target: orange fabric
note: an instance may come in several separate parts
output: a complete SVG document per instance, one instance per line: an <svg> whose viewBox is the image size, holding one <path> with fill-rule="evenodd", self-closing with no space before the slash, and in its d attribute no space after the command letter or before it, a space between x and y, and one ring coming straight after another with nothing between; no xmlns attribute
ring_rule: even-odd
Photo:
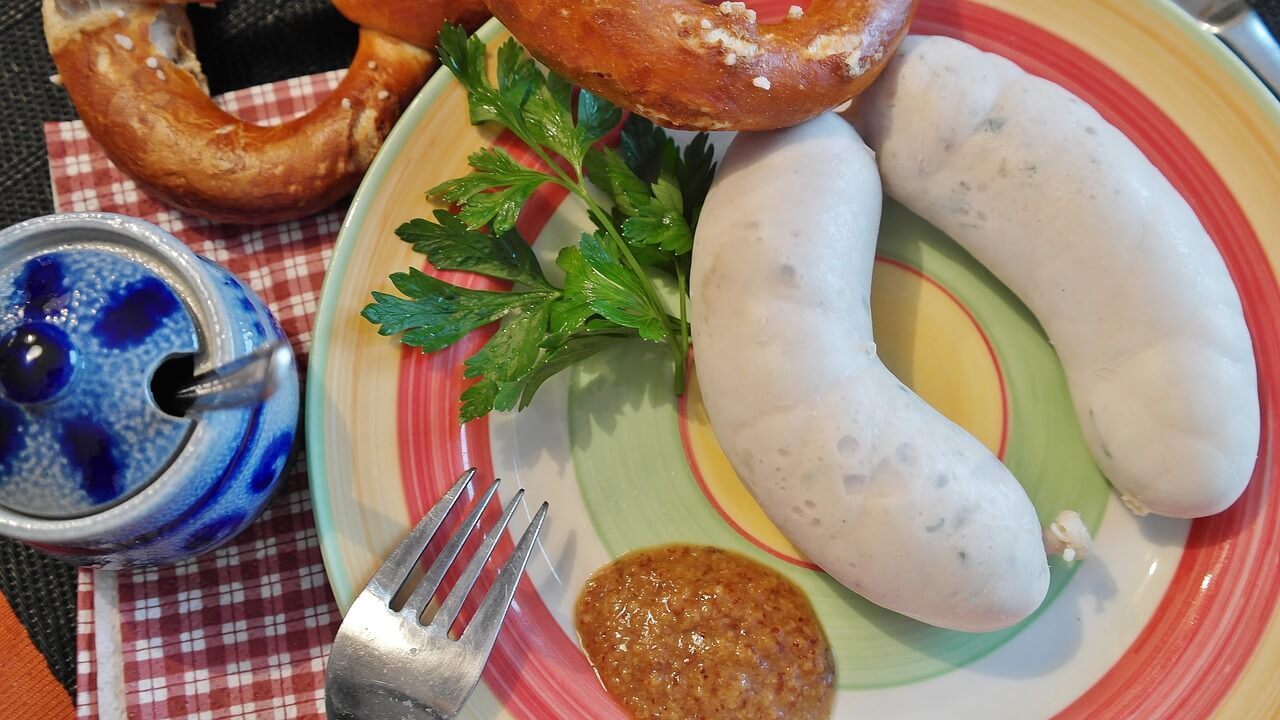
<svg viewBox="0 0 1280 720"><path fill-rule="evenodd" d="M73 705L66 691L53 677L44 658L32 643L26 630L15 616L4 595L0 592L0 654L4 659L0 664L0 697L4 699L4 716L27 720L62 719L74 717Z"/></svg>

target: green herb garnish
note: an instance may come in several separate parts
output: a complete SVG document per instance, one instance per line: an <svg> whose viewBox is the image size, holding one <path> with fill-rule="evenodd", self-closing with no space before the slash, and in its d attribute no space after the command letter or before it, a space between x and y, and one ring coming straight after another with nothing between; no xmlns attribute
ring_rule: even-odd
<svg viewBox="0 0 1280 720"><path fill-rule="evenodd" d="M439 35L439 58L467 91L471 123L495 122L512 132L544 162L546 170L525 167L500 148L482 149L467 159L474 172L432 188L427 194L460 207L456 215L437 210L432 219L417 218L397 228L397 235L424 254L436 269L469 271L514 283L508 292L479 291L455 286L414 269L390 276L400 295L376 292L362 314L384 335L398 335L401 342L429 352L447 348L475 329L501 320L501 327L481 349L465 361L465 377L479 379L462 394L460 419L464 423L496 410L524 409L547 378L621 340L640 339L667 345L673 365L676 394L683 394L688 351L687 282L694 229L714 172L713 151L705 134L699 134L682 153L664 130L633 114L624 124L618 149L600 146L599 141L622 121L619 108L540 69L512 39L498 49L497 85L490 84L484 44L458 26L446 25ZM560 252L555 264L564 272L563 288L552 284L515 225L522 207L538 188L548 183L563 187L585 204L596 229ZM679 307L669 310L659 294L655 282L674 282ZM609 198L603 205L591 191L588 182Z"/></svg>

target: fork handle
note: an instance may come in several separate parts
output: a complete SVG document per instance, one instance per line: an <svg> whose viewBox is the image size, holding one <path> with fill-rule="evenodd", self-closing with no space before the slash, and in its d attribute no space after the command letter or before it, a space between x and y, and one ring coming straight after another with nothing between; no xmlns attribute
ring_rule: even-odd
<svg viewBox="0 0 1280 720"><path fill-rule="evenodd" d="M1213 28L1214 32L1245 61L1270 89L1273 94L1280 96L1280 46L1256 12L1251 9L1233 18L1228 22Z"/></svg>

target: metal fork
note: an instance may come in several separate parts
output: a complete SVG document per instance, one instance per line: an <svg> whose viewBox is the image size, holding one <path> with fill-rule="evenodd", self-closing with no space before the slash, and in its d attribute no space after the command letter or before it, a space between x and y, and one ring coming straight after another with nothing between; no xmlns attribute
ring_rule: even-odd
<svg viewBox="0 0 1280 720"><path fill-rule="evenodd" d="M463 474L383 563L349 610L334 641L326 676L326 708L329 717L355 720L391 718L411 720L419 718L444 719L456 717L475 687L494 644L548 510L547 502L542 504L462 634L454 640L448 634L466 598L518 506L524 490L519 491L503 511L500 522L491 529L430 621L424 624L421 617L501 481L495 479L433 562L400 611L390 609L393 598L400 592L425 549L475 473L474 467Z"/></svg>

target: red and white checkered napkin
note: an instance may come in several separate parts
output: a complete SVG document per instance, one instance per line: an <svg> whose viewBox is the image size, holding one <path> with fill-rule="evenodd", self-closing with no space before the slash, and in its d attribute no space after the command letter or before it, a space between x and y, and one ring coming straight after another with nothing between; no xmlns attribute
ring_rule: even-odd
<svg viewBox="0 0 1280 720"><path fill-rule="evenodd" d="M300 456L288 471L289 478L264 515L230 545L175 567L110 574L80 571L78 599L78 712L80 717L178 718L323 717L323 663L341 618L326 582L307 486L304 459ZM197 252L225 266L251 285L277 315L304 367L319 293L345 207L338 207L300 221L260 227L216 225L172 209L148 197L110 163L79 121L45 124L53 191L59 211L111 211L146 219L168 229ZM266 123L285 120L305 112L337 85L343 70L237 91L219 99L226 109L247 120Z"/></svg>

